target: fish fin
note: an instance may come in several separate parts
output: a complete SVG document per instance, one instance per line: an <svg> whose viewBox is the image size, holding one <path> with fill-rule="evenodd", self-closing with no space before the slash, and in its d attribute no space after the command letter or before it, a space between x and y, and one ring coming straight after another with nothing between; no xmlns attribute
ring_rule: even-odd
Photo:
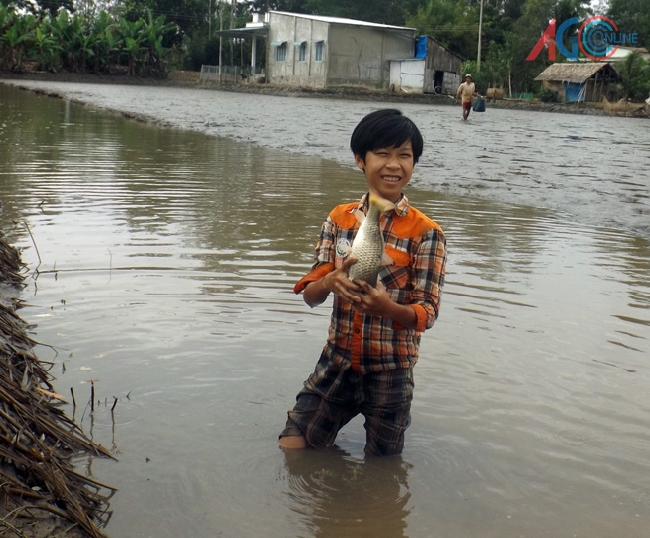
<svg viewBox="0 0 650 538"><path fill-rule="evenodd" d="M362 211L358 210L354 212L354 215L358 222L361 224L364 222L365 218L365 216Z"/></svg>
<svg viewBox="0 0 650 538"><path fill-rule="evenodd" d="M380 266L387 266L394 265L394 260L384 251L381 258Z"/></svg>

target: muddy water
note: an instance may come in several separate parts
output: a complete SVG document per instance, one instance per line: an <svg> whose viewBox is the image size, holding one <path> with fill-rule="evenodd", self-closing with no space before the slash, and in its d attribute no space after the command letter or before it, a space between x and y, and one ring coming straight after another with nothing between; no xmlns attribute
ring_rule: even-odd
<svg viewBox="0 0 650 538"><path fill-rule="evenodd" d="M58 392L68 395L73 387L77 406L67 408L95 440L113 449L120 462L80 459L79 469L120 489L111 502L114 515L106 531L113 537L286 537L547 537L551 536L646 537L650 522L650 343L650 249L646 239L623 227L597 227L584 220L542 209L423 189L426 169L407 195L445 228L451 250L441 319L424 337L416 373L416 395L404 453L400 459L364 459L362 422L355 420L340 435L337 449L283 454L274 441L301 382L312 369L325 338L330 303L310 311L290 289L306 269L321 220L336 202L357 199L364 190L360 173L334 162L184 131L143 125L72 104L0 86L0 223L12 242L22 247L30 274L24 297L31 306L20 311L42 343L38 356L53 362ZM92 378L98 403L93 414L86 406ZM358 114L360 103L336 104ZM456 170L451 154L445 167ZM613 195L609 212L619 203Z"/></svg>
<svg viewBox="0 0 650 538"><path fill-rule="evenodd" d="M3 82L61 96L82 103L126 114L156 123L254 143L259 146L329 159L350 167L349 138L353 128L364 114L383 106L397 106L416 120L425 137L425 152L414 177L414 185L448 194L480 197L503 202L540 207L564 214L567 220L633 231L650 240L650 120L531 112L490 108L483 114L471 114L469 122L463 124L459 107L282 97L196 89L12 80Z"/></svg>

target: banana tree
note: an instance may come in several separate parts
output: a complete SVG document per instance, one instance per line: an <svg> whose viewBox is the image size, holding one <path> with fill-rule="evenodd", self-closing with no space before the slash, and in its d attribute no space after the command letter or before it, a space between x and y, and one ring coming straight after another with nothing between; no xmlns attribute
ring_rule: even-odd
<svg viewBox="0 0 650 538"><path fill-rule="evenodd" d="M35 30L34 41L33 46L35 50L35 54L37 61L37 69L42 70L47 70L55 73L57 70L61 48L57 41L51 34L51 25L48 19L44 19L41 23Z"/></svg>
<svg viewBox="0 0 650 538"><path fill-rule="evenodd" d="M94 61L93 70L96 75L102 71L110 72L110 67L112 59L121 43L117 36L117 31L118 25L110 15L106 11L101 11L94 20L92 27L92 31L96 38L94 45Z"/></svg>
<svg viewBox="0 0 650 538"><path fill-rule="evenodd" d="M33 15L29 14L21 17L14 17L12 25L8 27L0 37L0 41L8 51L8 65L11 70L20 70L22 66L22 60L26 45L33 39L36 20Z"/></svg>
<svg viewBox="0 0 650 538"><path fill-rule="evenodd" d="M165 23L165 16L161 15L154 20L149 10L147 20L141 31L141 43L146 52L145 65L151 69L153 73L162 76L165 72L164 59L167 50L162 46L163 37L168 33L177 30L177 25L173 23Z"/></svg>
<svg viewBox="0 0 650 538"><path fill-rule="evenodd" d="M77 70L85 74L89 60L94 57L94 49L95 45L98 40L97 36L91 33L88 33L86 27L84 32L75 35L75 39L73 43L74 48L77 60Z"/></svg>
<svg viewBox="0 0 650 538"><path fill-rule="evenodd" d="M61 58L64 68L74 72L75 69L75 59L72 47L73 36L79 25L79 21L74 21L70 16L67 11L61 10L56 18L52 19L51 24L51 28L52 36L61 50Z"/></svg>
<svg viewBox="0 0 650 538"><path fill-rule="evenodd" d="M143 49L141 44L142 36L142 30L144 26L144 20L140 19L134 22L129 21L124 18L120 18L120 32L124 42L122 50L126 55L128 63L128 69L129 75L135 76L136 71L137 62L141 60L141 56Z"/></svg>

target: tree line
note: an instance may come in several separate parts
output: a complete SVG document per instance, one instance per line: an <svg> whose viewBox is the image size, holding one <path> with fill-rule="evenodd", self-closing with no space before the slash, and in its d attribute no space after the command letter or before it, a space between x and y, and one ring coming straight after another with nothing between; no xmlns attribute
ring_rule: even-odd
<svg viewBox="0 0 650 538"><path fill-rule="evenodd" d="M116 17L105 11L100 11L89 17L82 13L72 12L64 6L60 9L43 9L32 12L25 11L19 4L0 5L0 69L20 72L26 62L32 62L37 70L56 72L64 70L68 72L104 74L123 72L131 75L164 76L173 49L162 44L165 36L178 30L175 24L165 22L165 16L154 17L150 11L143 17L131 20L123 16Z"/></svg>
<svg viewBox="0 0 650 538"><path fill-rule="evenodd" d="M429 35L465 59L464 70L471 71L480 88L491 86L503 87L517 94L539 89L533 79L550 63L544 50L534 62L525 60L553 17L560 23L573 17L583 20L592 15L603 15L615 22L619 31L637 36L637 47L650 47L650 0L601 0L595 10L589 0L372 0L173 0L0 0L0 68L17 70L25 59L37 62L40 68L51 70L65 69L76 72L107 72L125 70L132 74L163 75L170 66L198 70L202 64L216 65L220 58L224 65L246 65L251 41L220 39L214 34L217 30L244 26L254 13L262 13L272 10L350 18L385 24L413 27L421 34ZM618 67L623 77L622 93L631 98L646 98L650 92L650 68L639 54L634 54ZM481 49L478 51L479 21L481 25ZM576 26L565 37L575 38ZM261 63L265 55L258 54Z"/></svg>

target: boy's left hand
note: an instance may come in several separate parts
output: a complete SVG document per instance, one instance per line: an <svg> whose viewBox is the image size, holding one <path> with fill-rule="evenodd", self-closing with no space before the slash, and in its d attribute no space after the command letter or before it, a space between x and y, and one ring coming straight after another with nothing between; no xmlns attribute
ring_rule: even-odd
<svg viewBox="0 0 650 538"><path fill-rule="evenodd" d="M389 296L383 283L379 280L377 282L377 288L372 287L368 283L358 280L353 281L360 287L363 293L360 297L360 301L353 304L354 310L367 314L377 316L384 316L387 309L387 306L392 300Z"/></svg>

